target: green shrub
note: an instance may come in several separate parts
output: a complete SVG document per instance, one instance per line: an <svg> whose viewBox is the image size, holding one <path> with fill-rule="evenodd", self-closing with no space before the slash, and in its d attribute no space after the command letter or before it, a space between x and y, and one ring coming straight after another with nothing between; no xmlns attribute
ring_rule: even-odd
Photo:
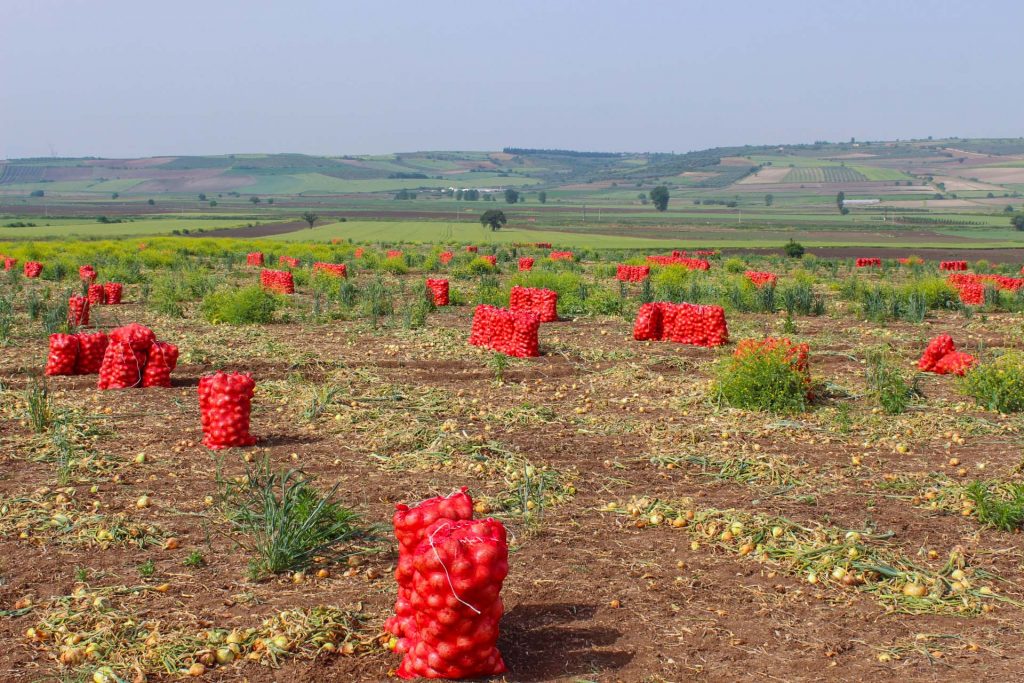
<svg viewBox="0 0 1024 683"><path fill-rule="evenodd" d="M740 355L731 355L717 365L714 389L718 402L737 408L787 414L801 412L807 409L809 403L806 377L792 363L784 348L761 349Z"/></svg>
<svg viewBox="0 0 1024 683"><path fill-rule="evenodd" d="M747 269L747 265L742 259L734 257L726 260L723 265L725 271L734 274L743 274Z"/></svg>
<svg viewBox="0 0 1024 683"><path fill-rule="evenodd" d="M981 363L969 370L960 381L961 391L975 400L980 407L1004 413L1024 411L1024 355L1020 352L1010 352L989 361Z"/></svg>
<svg viewBox="0 0 1024 683"><path fill-rule="evenodd" d="M784 251L787 256L791 258L802 258L805 253L805 248L799 243L792 239L784 246Z"/></svg>
<svg viewBox="0 0 1024 683"><path fill-rule="evenodd" d="M408 273L408 266L404 257L397 256L395 257L387 258L382 261L379 267L386 272L397 275Z"/></svg>
<svg viewBox="0 0 1024 683"><path fill-rule="evenodd" d="M239 289L222 289L207 295L202 302L202 313L210 323L241 324L258 324L271 322L276 311L282 305L279 297L263 290L258 285Z"/></svg>

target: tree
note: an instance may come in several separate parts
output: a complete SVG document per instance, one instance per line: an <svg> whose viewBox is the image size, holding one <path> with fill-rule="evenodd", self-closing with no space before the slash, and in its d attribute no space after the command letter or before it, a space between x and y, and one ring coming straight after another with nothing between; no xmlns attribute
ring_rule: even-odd
<svg viewBox="0 0 1024 683"><path fill-rule="evenodd" d="M542 204L545 204L547 200L547 195L546 191L540 191L538 194L538 202Z"/></svg>
<svg viewBox="0 0 1024 683"><path fill-rule="evenodd" d="M770 208L773 204L774 199L773 195L771 193L767 194L766 194L764 199L765 201L765 205Z"/></svg>
<svg viewBox="0 0 1024 683"><path fill-rule="evenodd" d="M44 197L45 193L43 190L35 190L30 193L30 197Z"/></svg>
<svg viewBox="0 0 1024 683"><path fill-rule="evenodd" d="M207 201L207 195L204 193L200 193L198 196L198 200L201 201Z"/></svg>
<svg viewBox="0 0 1024 683"><path fill-rule="evenodd" d="M155 205L155 200L153 199L148 199L147 201L148 205L152 206Z"/></svg>
<svg viewBox="0 0 1024 683"><path fill-rule="evenodd" d="M254 195L249 198L249 201L255 205L259 203L261 201L259 197Z"/></svg>
<svg viewBox="0 0 1024 683"><path fill-rule="evenodd" d="M664 185L660 185L651 190L649 194L651 200L658 211L666 211L667 209L670 197L668 188Z"/></svg>
<svg viewBox="0 0 1024 683"><path fill-rule="evenodd" d="M505 190L504 194L506 202L510 204L514 204L518 202L519 198L519 192L510 188Z"/></svg>
<svg viewBox="0 0 1024 683"><path fill-rule="evenodd" d="M1024 231L1024 213L1021 213L1014 216L1011 220L1011 224L1016 230L1020 231Z"/></svg>
<svg viewBox="0 0 1024 683"><path fill-rule="evenodd" d="M784 246L784 250L787 256L793 258L802 258L805 252L804 246L792 239Z"/></svg>
<svg viewBox="0 0 1024 683"><path fill-rule="evenodd" d="M119 193L115 192L113 194L112 192L111 198L115 200L119 198Z"/></svg>
<svg viewBox="0 0 1024 683"><path fill-rule="evenodd" d="M302 214L301 219L308 224L311 230L314 226L315 222L320 218L317 214L309 211Z"/></svg>
<svg viewBox="0 0 1024 683"><path fill-rule="evenodd" d="M507 224L507 219L503 211L495 209L491 209L484 212L480 217L480 222L483 227L490 227L492 231L498 230L503 226Z"/></svg>
<svg viewBox="0 0 1024 683"><path fill-rule="evenodd" d="M841 191L837 193L836 200L837 207L840 211L844 208L845 196L845 192Z"/></svg>
<svg viewBox="0 0 1024 683"><path fill-rule="evenodd" d="M268 201L268 204L274 204L274 198L270 198L266 201Z"/></svg>
<svg viewBox="0 0 1024 683"><path fill-rule="evenodd" d="M211 207L216 207L218 204L219 203L215 200L210 200L209 205Z"/></svg>

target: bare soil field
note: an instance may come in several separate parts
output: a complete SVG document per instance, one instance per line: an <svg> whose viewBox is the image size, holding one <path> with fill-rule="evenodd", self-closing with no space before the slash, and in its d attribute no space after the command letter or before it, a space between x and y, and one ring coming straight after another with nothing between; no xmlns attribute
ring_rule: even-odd
<svg viewBox="0 0 1024 683"><path fill-rule="evenodd" d="M87 680L100 661L147 663L126 680L179 680L178 668L214 655L226 633L255 633L252 654L205 668L202 681L389 681L400 658L382 646L383 624L395 601L395 548L388 524L395 505L467 487L485 512L503 520L513 540L499 644L511 682L824 681L1009 681L1019 676L1024 596L1024 554L1020 535L986 528L951 500L931 494L978 477L1015 481L1024 444L1022 418L980 410L957 391L954 377L920 376L921 398L903 415L880 414L865 382L867 350L885 343L905 369L913 366L931 335L949 332L965 350L1019 347L1020 314L932 312L923 324L868 322L832 292L825 317L797 316L794 338L810 343L814 381L827 387L807 413L785 416L726 408L714 402L709 383L725 351L632 339L631 317L569 316L541 328L542 357L510 361L498 377L490 353L467 345L472 306L440 308L421 329L405 329L397 315L373 326L364 318L316 321L308 288L293 296L284 323L236 327L207 324L190 301L182 318L160 314L142 303L142 285L129 285L124 306L95 309L99 328L140 321L182 349L172 388L97 391L94 377L50 377L52 408L69 414L78 457L69 464L54 460L48 435L35 433L24 417L24 396L45 361L46 340L19 305L12 340L0 355L0 642L0 681ZM257 580L248 577L252 546L231 527L224 508L224 488L264 457L274 469L300 468L380 529L349 561ZM214 452L202 447L196 387L202 375L220 368L250 372L258 381L253 418L257 447ZM806 564L837 550L855 559L858 550L933 577L962 567L974 585L968 592L907 599L880 575L860 584L822 576ZM774 314L729 313L733 340L779 334L783 320ZM311 619L327 609L332 618L332 648L310 645ZM788 557L753 549L773 537L790 544ZM543 472L544 489L523 489L523 467ZM394 291L415 291L421 273L388 280ZM101 643L84 661L61 654L90 642ZM252 270L219 275L240 283L253 279ZM363 271L354 280L363 289L378 276ZM884 273L857 273L873 283L892 279ZM467 299L473 282L452 280ZM18 300L46 283L26 282Z"/></svg>

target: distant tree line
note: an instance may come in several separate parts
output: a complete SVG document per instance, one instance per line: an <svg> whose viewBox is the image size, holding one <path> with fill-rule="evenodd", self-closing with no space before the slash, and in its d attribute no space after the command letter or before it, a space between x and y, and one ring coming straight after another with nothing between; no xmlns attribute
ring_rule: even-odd
<svg viewBox="0 0 1024 683"><path fill-rule="evenodd" d="M605 158L626 156L622 153L600 152L586 152L558 149L544 149L522 148L506 147L502 150L504 154L527 155L555 155L559 156Z"/></svg>

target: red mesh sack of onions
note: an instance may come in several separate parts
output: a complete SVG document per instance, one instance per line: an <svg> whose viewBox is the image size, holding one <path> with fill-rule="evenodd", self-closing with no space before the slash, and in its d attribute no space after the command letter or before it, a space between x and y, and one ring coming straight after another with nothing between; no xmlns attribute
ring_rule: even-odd
<svg viewBox="0 0 1024 683"><path fill-rule="evenodd" d="M639 341L654 340L661 340L663 335L662 318L662 312L658 303L645 303L640 306L634 325L634 339Z"/></svg>
<svg viewBox="0 0 1024 683"><path fill-rule="evenodd" d="M425 285L431 294L433 301L436 306L449 306L449 281L445 279L428 278Z"/></svg>
<svg viewBox="0 0 1024 683"><path fill-rule="evenodd" d="M17 263L17 259L10 257L4 257L4 271L10 271L15 267Z"/></svg>
<svg viewBox="0 0 1024 683"><path fill-rule="evenodd" d="M951 336L947 334L943 334L932 339L923 353L918 363L918 368L923 371L933 371L938 361L948 354L955 351L955 345Z"/></svg>
<svg viewBox="0 0 1024 683"><path fill-rule="evenodd" d="M356 258L362 258L365 252L365 249L361 247L354 249L354 257Z"/></svg>
<svg viewBox="0 0 1024 683"><path fill-rule="evenodd" d="M337 264L331 263L315 262L313 268L314 275L318 272L347 279L347 264Z"/></svg>
<svg viewBox="0 0 1024 683"><path fill-rule="evenodd" d="M112 335L111 339L107 346L99 372L98 388L102 390L115 389L122 389L141 386L147 355L146 350L136 350L128 343L114 340Z"/></svg>
<svg viewBox="0 0 1024 683"><path fill-rule="evenodd" d="M97 271L90 265L84 265L79 268L79 275L81 280L88 283L94 283L97 277Z"/></svg>
<svg viewBox="0 0 1024 683"><path fill-rule="evenodd" d="M506 530L501 523L493 519L456 521L439 520L426 530L426 537L416 548L412 563L413 572L410 604L414 614L415 634L396 674L406 679L419 677L459 679L494 676L507 670L496 646L503 607L500 592L508 571L508 550Z"/></svg>
<svg viewBox="0 0 1024 683"><path fill-rule="evenodd" d="M518 261L518 267L519 271L529 271L533 268L535 260L531 257L521 257Z"/></svg>
<svg viewBox="0 0 1024 683"><path fill-rule="evenodd" d="M287 271L263 269L260 274L262 288L266 290L284 294L294 294L294 279L292 273Z"/></svg>
<svg viewBox="0 0 1024 683"><path fill-rule="evenodd" d="M480 247L476 246L466 246L464 250L468 253L478 253Z"/></svg>
<svg viewBox="0 0 1024 683"><path fill-rule="evenodd" d="M171 372L175 369L179 354L177 346L164 342L156 341L148 349L146 363L143 374L142 387L172 387L170 378Z"/></svg>
<svg viewBox="0 0 1024 683"><path fill-rule="evenodd" d="M426 530L440 519L453 520L471 519L473 515L473 501L466 492L468 487L463 487L458 491L446 496L428 499L412 507L398 503L392 520L399 545L398 564L395 575L398 586L398 595L395 605L395 615L386 620L385 629L399 639L396 651L406 652L415 631L414 613L410 603L413 574L413 559L416 548L425 538Z"/></svg>
<svg viewBox="0 0 1024 683"><path fill-rule="evenodd" d="M454 256L453 252L449 251L444 251L439 256L439 260L442 264L446 265L450 263Z"/></svg>
<svg viewBox="0 0 1024 683"><path fill-rule="evenodd" d="M537 314L542 322L553 322L557 320L557 292L548 289L513 286L510 292L509 308L514 312L527 311Z"/></svg>
<svg viewBox="0 0 1024 683"><path fill-rule="evenodd" d="M491 265L491 266L496 267L497 265L497 257L494 255L484 255L477 257L482 259Z"/></svg>
<svg viewBox="0 0 1024 683"><path fill-rule="evenodd" d="M87 298L91 306L92 305L98 305L106 303L105 288L99 284L88 284Z"/></svg>
<svg viewBox="0 0 1024 683"><path fill-rule="evenodd" d="M24 264L24 275L28 278L35 278L39 277L43 267L41 263L33 261L29 261Z"/></svg>
<svg viewBox="0 0 1024 683"><path fill-rule="evenodd" d="M110 282L104 283L105 303L109 305L117 305L122 303L123 286L122 283Z"/></svg>
<svg viewBox="0 0 1024 683"><path fill-rule="evenodd" d="M403 252L400 250L386 250L386 258L390 259L393 258L399 258L403 256Z"/></svg>
<svg viewBox="0 0 1024 683"><path fill-rule="evenodd" d="M976 358L970 354L964 352L952 351L941 358L934 366L933 372L941 375L950 374L959 376L963 376L967 370L974 366L977 362Z"/></svg>
<svg viewBox="0 0 1024 683"><path fill-rule="evenodd" d="M202 428L204 435L202 443L208 448L217 449L251 446L256 443L256 438L249 433L250 423L251 403L256 383L249 374L219 372L201 378L198 389Z"/></svg>
<svg viewBox="0 0 1024 683"><path fill-rule="evenodd" d="M252 252L247 254L247 266L264 266L264 254L261 252Z"/></svg>
<svg viewBox="0 0 1024 683"><path fill-rule="evenodd" d="M72 327L79 327L88 325L90 318L89 302L86 297L78 296L70 296L68 304L68 324Z"/></svg>
<svg viewBox="0 0 1024 683"><path fill-rule="evenodd" d="M131 324L112 330L109 334L111 342L115 342L128 344L132 349L140 351L147 351L152 344L156 341L155 333L149 328L137 323L131 323Z"/></svg>
<svg viewBox="0 0 1024 683"><path fill-rule="evenodd" d="M83 375L96 374L100 371L109 341L107 334L100 332L95 333L81 333L77 334L78 342L78 355L74 371L75 375Z"/></svg>
<svg viewBox="0 0 1024 683"><path fill-rule="evenodd" d="M45 374L50 376L75 374L75 369L79 348L79 342L76 334L50 334L49 345L49 351L45 370Z"/></svg>
<svg viewBox="0 0 1024 683"><path fill-rule="evenodd" d="M290 268L296 268L300 265L300 260L296 258L283 255L279 256L279 265L285 265Z"/></svg>

